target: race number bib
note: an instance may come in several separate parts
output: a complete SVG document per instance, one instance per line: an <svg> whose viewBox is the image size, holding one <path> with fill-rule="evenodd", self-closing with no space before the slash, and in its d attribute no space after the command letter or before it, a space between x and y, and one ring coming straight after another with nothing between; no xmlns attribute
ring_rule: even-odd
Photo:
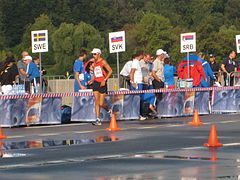
<svg viewBox="0 0 240 180"><path fill-rule="evenodd" d="M94 68L94 73L95 77L100 78L98 77L103 77L103 73L101 68L102 67L98 66Z"/></svg>

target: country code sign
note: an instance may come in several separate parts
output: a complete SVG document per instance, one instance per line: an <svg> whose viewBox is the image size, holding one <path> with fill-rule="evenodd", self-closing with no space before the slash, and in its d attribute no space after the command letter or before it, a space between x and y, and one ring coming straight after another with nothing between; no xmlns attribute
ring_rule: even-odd
<svg viewBox="0 0 240 180"><path fill-rule="evenodd" d="M44 52L48 52L48 31L46 30L40 30L38 31L33 31L31 32L32 46L32 53Z"/></svg>
<svg viewBox="0 0 240 180"><path fill-rule="evenodd" d="M109 33L109 47L110 53L123 52L125 51L125 31L121 31L117 32L113 32Z"/></svg>
<svg viewBox="0 0 240 180"><path fill-rule="evenodd" d="M236 35L236 43L237 53L240 53L240 35Z"/></svg>
<svg viewBox="0 0 240 180"><path fill-rule="evenodd" d="M180 35L181 39L181 53L190 52L196 52L196 33L185 33Z"/></svg>

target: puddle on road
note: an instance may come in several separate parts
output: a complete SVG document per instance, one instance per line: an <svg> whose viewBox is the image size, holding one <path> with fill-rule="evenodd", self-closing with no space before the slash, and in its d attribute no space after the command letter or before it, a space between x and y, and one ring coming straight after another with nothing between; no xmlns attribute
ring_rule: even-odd
<svg viewBox="0 0 240 180"><path fill-rule="evenodd" d="M110 136L97 136L93 138L88 138L77 140L37 140L21 141L17 142L5 141L0 141L0 148L2 151L20 149L40 148L41 148L57 146L67 146L76 145L87 144L96 143L107 142L116 141L120 139L112 135Z"/></svg>
<svg viewBox="0 0 240 180"><path fill-rule="evenodd" d="M27 156L27 154L19 153L1 153L0 156L0 158L12 158L19 157L23 157Z"/></svg>

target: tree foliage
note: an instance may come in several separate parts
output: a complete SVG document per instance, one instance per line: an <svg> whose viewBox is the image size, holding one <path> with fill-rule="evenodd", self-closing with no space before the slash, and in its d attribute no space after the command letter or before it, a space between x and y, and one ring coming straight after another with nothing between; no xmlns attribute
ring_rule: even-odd
<svg viewBox="0 0 240 180"><path fill-rule="evenodd" d="M177 64L184 55L180 53L180 34L187 32L197 32L197 50L207 53L213 53L218 56L219 60L226 56L226 52L231 49L235 49L235 35L239 34L240 22L239 0L180 0L182 1L170 0L97 0L90 1L82 0L9 0L1 0L0 7L0 58L5 60L4 55L11 52L16 56L20 57L21 51L26 50L31 51L30 31L37 30L47 29L49 33L49 53L43 53L43 64L50 66L50 72L55 73L66 73L66 71L71 71L73 62L77 58L79 49L84 47L90 51L93 47L98 47L102 49L107 60L112 66L116 65L115 54L108 54L108 32L126 30L126 53L120 53L120 61L122 64L129 60L132 54L138 50L143 50L155 54L156 49L161 48L168 51L174 63Z"/></svg>

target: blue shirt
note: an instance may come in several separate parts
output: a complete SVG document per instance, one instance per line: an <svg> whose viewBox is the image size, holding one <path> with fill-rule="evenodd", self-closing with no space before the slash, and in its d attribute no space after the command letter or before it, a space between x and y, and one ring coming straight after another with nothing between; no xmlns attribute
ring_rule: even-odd
<svg viewBox="0 0 240 180"><path fill-rule="evenodd" d="M74 91L77 92L81 89L79 86L78 82L76 80L75 73L77 72L79 73L80 81L81 85L86 86L86 82L84 77L85 71L83 61L79 59L77 59L74 64L73 69L75 81L74 84ZM81 79L82 77L82 81Z"/></svg>
<svg viewBox="0 0 240 180"><path fill-rule="evenodd" d="M174 80L174 73L176 73L176 68L174 66L166 64L165 66L164 64L164 77L165 81L164 82L166 85L166 81L167 82L169 86L175 85Z"/></svg>
<svg viewBox="0 0 240 180"><path fill-rule="evenodd" d="M30 80L34 79L35 78L39 78L40 77L40 73L38 68L36 64L32 62L30 62L27 66L27 72L26 72L29 76Z"/></svg>

